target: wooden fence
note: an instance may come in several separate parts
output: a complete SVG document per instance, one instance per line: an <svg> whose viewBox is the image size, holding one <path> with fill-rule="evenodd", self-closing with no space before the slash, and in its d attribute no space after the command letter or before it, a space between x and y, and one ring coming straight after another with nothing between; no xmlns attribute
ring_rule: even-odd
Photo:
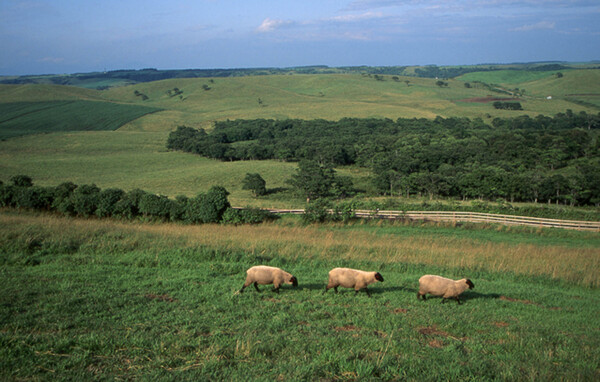
<svg viewBox="0 0 600 382"><path fill-rule="evenodd" d="M471 212L435 211L390 211L368 210L354 210L355 217L362 218L378 219L435 221L456 222L493 223L507 225L515 225L539 227L549 227L580 230L588 230L600 232L600 222L551 219L543 218L507 215ZM276 214L304 214L304 209L266 209L270 212Z"/></svg>

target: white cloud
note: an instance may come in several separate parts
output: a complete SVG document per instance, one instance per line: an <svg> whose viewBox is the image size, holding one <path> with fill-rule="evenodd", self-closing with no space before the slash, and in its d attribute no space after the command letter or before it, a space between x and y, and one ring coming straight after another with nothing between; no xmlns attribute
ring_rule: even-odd
<svg viewBox="0 0 600 382"><path fill-rule="evenodd" d="M266 18L262 23L257 29L258 32L265 33L271 32L282 27L291 25L294 22L287 20L281 20Z"/></svg>
<svg viewBox="0 0 600 382"><path fill-rule="evenodd" d="M530 24L515 28L511 29L510 30L510 31L519 32L524 32L536 30L543 30L554 29L556 25L556 23L554 22L546 21L542 21L534 24Z"/></svg>
<svg viewBox="0 0 600 382"><path fill-rule="evenodd" d="M355 22L364 20L368 20L377 18L381 18L385 15L379 12L365 12L367 13L359 14L347 15L341 16L337 16L330 19L330 20L334 21L343 22Z"/></svg>

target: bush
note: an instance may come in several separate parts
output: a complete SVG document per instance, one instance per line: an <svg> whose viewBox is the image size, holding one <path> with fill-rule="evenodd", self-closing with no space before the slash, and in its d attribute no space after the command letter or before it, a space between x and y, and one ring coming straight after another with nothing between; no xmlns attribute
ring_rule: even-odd
<svg viewBox="0 0 600 382"><path fill-rule="evenodd" d="M328 220L333 220L332 216L328 211L331 207L331 203L328 199L320 198L322 199L317 199L312 202L308 204L302 217L302 221L306 224L310 224L320 222L324 222Z"/></svg>
<svg viewBox="0 0 600 382"><path fill-rule="evenodd" d="M0 206L5 207L13 207L14 205L13 199L15 191L15 186L11 185L6 185L2 184L1 186L0 184Z"/></svg>
<svg viewBox="0 0 600 382"><path fill-rule="evenodd" d="M102 217L109 217L114 215L115 211L115 207L118 202L126 195L124 191L120 189L107 189L101 191L99 195L98 202L98 206L95 212L97 216Z"/></svg>
<svg viewBox="0 0 600 382"><path fill-rule="evenodd" d="M185 216L185 221L191 223L216 223L220 222L225 212L230 206L227 196L229 193L222 186L214 186L205 194L200 194L189 200L184 216Z"/></svg>
<svg viewBox="0 0 600 382"><path fill-rule="evenodd" d="M78 187L74 190L72 195L70 199L72 203L72 207L75 214L86 217L90 216L94 214L97 208L99 201L99 197L100 189L94 184L89 185L82 185Z"/></svg>
<svg viewBox="0 0 600 382"><path fill-rule="evenodd" d="M169 220L172 202L167 196L147 193L140 198L139 205L139 209L140 213L146 216L150 217L154 217L162 219Z"/></svg>
<svg viewBox="0 0 600 382"><path fill-rule="evenodd" d="M505 102L497 101L493 103L493 105L496 109L511 110L523 110L522 105L518 102Z"/></svg>
<svg viewBox="0 0 600 382"><path fill-rule="evenodd" d="M16 207L37 210L50 210L53 200L54 190L50 188L35 186L28 187L15 187L15 193L14 191L13 201Z"/></svg>
<svg viewBox="0 0 600 382"><path fill-rule="evenodd" d="M21 187L29 187L33 186L33 183L32 178L26 175L16 175L10 178L14 186Z"/></svg>
<svg viewBox="0 0 600 382"><path fill-rule="evenodd" d="M276 218L274 215L267 211L256 208L250 208L240 209L228 208L223 214L221 222L225 224L232 224L236 225L245 224L257 224L262 223L266 221L273 220Z"/></svg>

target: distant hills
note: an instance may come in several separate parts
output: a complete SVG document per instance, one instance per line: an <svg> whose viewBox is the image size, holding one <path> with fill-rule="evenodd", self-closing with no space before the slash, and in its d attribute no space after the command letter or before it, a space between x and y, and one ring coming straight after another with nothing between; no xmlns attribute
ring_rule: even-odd
<svg viewBox="0 0 600 382"><path fill-rule="evenodd" d="M556 71L578 69L591 69L600 68L600 62L580 63L556 62L536 62L533 63L493 64L446 66L429 65L421 66L353 66L329 67L324 65L304 66L284 68L244 68L222 69L179 69L161 70L154 68L149 68L134 70L129 69L86 73L13 76L0 76L0 84L45 84L66 85L103 90L112 87L170 79L195 78L215 78L272 75L311 74L351 74L408 76L412 77L449 79L474 72L508 70L527 71Z"/></svg>

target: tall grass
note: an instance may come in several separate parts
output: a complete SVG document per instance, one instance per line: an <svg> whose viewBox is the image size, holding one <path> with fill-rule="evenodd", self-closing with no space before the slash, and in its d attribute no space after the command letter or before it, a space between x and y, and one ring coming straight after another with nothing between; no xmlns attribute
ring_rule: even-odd
<svg viewBox="0 0 600 382"><path fill-rule="evenodd" d="M382 264L422 264L455 270L456 274L481 271L543 277L573 284L594 287L600 287L598 247L600 243L597 233L575 232L562 233L563 240L543 244L543 237L534 241L527 238L541 236L546 230L521 230L524 238L521 243L509 230L487 229L484 235L479 234L480 229L449 227L431 230L425 228L403 229L403 222L395 229L395 223L362 223L352 226L304 226L294 219L254 226L151 224L53 218L49 216L34 218L8 214L0 216L0 221L10 227L41 225L42 231L55 232L77 232L80 237L84 232L91 231L89 242L85 240L85 245L96 246L101 244L94 242L93 237L108 230L125 231L119 237L137 238L141 235L165 240L165 247L184 244L189 247L207 246L232 251L244 251L254 256L267 254L291 261L302 259L312 259L342 262L349 261L369 261ZM144 250L150 249L153 245L144 245L143 240L135 239L134 244L125 248L134 249L141 245ZM468 230L464 235L452 235L451 230Z"/></svg>
<svg viewBox="0 0 600 382"><path fill-rule="evenodd" d="M3 211L0 220L0 379L69 380L137 379L150 380L428 380L596 380L598 372L598 290L581 281L554 282L542 266L530 275L516 276L498 269L513 267L507 259L503 265L486 264L488 251L516 248L509 259L527 256L536 249L562 248L572 254L579 251L578 240L598 241L594 235L564 235L564 245L517 244L501 231L479 230L454 240L440 234L444 226L402 227L372 224L344 227L327 225L304 227L289 219L260 227L186 226L61 218L45 215L22 215ZM416 281L423 273L438 273L457 278L467 273L477 287L463 294L464 304L440 304L440 299L416 300ZM329 268L341 265L381 271L386 281L370 286L372 298L346 290L322 294ZM243 294L234 294L243 284L245 269L259 262L279 266L299 277L299 288L283 287L278 295L264 285L262 294L248 288ZM416 262L418 255L429 261L436 250L443 250L434 266ZM462 245L474 262L461 269ZM586 258L565 258L570 265L585 262ZM483 238L493 234L497 244L486 243ZM533 256L532 262L546 262L545 256ZM540 234L533 231L520 234L534 237Z"/></svg>

